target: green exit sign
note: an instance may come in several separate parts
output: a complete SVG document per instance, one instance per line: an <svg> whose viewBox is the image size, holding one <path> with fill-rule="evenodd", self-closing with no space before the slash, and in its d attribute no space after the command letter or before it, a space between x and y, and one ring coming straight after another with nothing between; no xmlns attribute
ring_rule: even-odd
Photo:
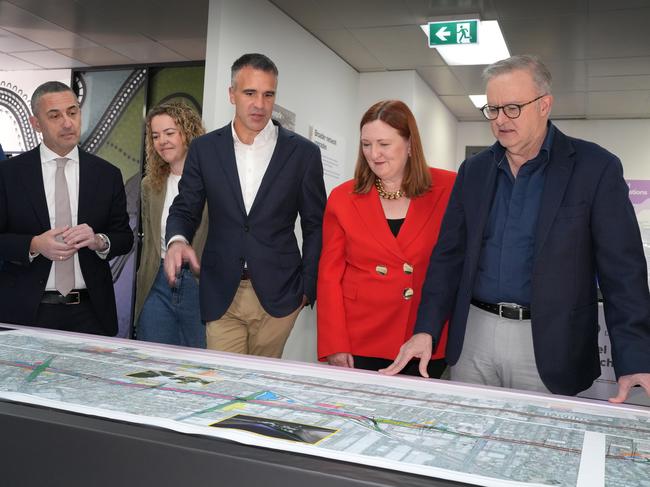
<svg viewBox="0 0 650 487"><path fill-rule="evenodd" d="M428 23L429 29L429 47L444 45L451 45L474 44L478 43L478 20L464 20L460 21L432 22Z"/></svg>

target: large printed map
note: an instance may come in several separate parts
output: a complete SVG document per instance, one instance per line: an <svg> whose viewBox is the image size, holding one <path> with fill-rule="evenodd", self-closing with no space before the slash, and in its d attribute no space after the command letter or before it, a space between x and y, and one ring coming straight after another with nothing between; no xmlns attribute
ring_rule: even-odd
<svg viewBox="0 0 650 487"><path fill-rule="evenodd" d="M0 398L41 404L90 414L167 427L180 431L223 437L247 443L373 465L486 486L525 485L611 487L650 486L650 411L642 408L624 408L565 399L470 387L434 381L386 377L371 373L345 371L328 367L153 346L120 340L60 335L38 330L0 331Z"/></svg>

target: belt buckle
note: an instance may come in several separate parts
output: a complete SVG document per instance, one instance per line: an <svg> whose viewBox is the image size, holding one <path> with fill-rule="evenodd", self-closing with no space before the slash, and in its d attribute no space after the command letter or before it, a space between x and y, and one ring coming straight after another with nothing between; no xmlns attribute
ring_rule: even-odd
<svg viewBox="0 0 650 487"><path fill-rule="evenodd" d="M498 315L503 318L503 309L506 308L517 310L518 310L519 318L518 318L521 322L523 319L523 311L524 307L516 303L503 302L499 302L498 304L497 302L498 308Z"/></svg>
<svg viewBox="0 0 650 487"><path fill-rule="evenodd" d="M76 305L80 304L80 292L76 291L72 291L65 296L66 300L69 296L71 297L75 297L76 295L76 301L65 302L66 305Z"/></svg>

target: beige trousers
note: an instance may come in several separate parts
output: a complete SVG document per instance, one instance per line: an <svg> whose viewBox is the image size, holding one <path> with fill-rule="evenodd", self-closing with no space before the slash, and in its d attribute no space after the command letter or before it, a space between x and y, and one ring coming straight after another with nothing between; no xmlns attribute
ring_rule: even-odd
<svg viewBox="0 0 650 487"><path fill-rule="evenodd" d="M236 353L278 358L282 356L284 347L302 306L287 316L278 318L270 315L263 309L249 280L242 280L233 300L225 314L219 319L207 322L206 329L207 349Z"/></svg>
<svg viewBox="0 0 650 487"><path fill-rule="evenodd" d="M532 335L531 320L514 320L500 317L472 305L470 308L461 356L456 364L450 367L451 380L455 381L524 390L550 393L539 376L535 360Z"/></svg>

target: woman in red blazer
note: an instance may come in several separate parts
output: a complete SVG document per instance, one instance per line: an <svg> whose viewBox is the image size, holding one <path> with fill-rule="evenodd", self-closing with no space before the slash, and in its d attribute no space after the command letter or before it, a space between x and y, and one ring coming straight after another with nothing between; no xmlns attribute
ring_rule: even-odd
<svg viewBox="0 0 650 487"><path fill-rule="evenodd" d="M318 359L334 365L375 370L388 366L397 355L401 344L411 337L430 255L437 239L442 218L454 183L455 173L427 167L414 115L403 102L392 100L376 103L364 115L360 123L361 137L354 179L335 188L328 199L323 222L323 244L319 267L317 291ZM439 377L445 368L444 355L446 336L446 328L429 364L429 376ZM418 361L413 361L402 373L418 375Z"/></svg>

